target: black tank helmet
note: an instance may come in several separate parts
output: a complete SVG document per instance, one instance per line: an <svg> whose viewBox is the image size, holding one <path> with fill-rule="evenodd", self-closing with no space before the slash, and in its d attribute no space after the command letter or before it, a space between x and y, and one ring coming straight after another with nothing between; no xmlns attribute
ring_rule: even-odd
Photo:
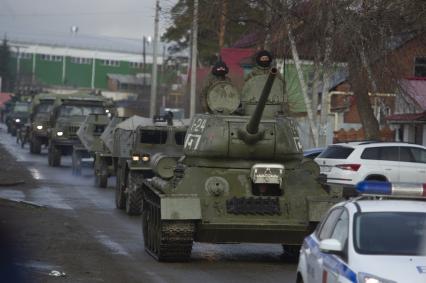
<svg viewBox="0 0 426 283"><path fill-rule="evenodd" d="M219 61L215 63L215 64L212 68L212 74L216 76L224 76L229 73L229 69L226 64L226 63L222 61Z"/></svg>
<svg viewBox="0 0 426 283"><path fill-rule="evenodd" d="M255 60L257 65L261 67L266 68L270 67L270 66L272 62L272 54L269 52L265 50L262 50L256 53L256 55Z"/></svg>

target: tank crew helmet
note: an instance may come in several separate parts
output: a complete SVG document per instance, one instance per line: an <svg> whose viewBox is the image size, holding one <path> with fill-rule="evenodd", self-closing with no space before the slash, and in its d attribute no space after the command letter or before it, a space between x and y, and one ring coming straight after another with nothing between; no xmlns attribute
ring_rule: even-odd
<svg viewBox="0 0 426 283"><path fill-rule="evenodd" d="M261 67L266 68L270 67L270 66L272 62L272 54L269 52L265 50L262 50L257 53L255 58L256 64L260 66Z"/></svg>
<svg viewBox="0 0 426 283"><path fill-rule="evenodd" d="M222 61L218 61L212 68L212 74L216 76L224 76L229 73L229 69L226 64L226 63Z"/></svg>

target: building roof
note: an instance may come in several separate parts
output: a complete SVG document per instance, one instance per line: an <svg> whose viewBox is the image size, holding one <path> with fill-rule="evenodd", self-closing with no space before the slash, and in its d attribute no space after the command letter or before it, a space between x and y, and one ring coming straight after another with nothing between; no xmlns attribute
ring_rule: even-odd
<svg viewBox="0 0 426 283"><path fill-rule="evenodd" d="M402 80L401 85L401 86L404 90L405 94L409 95L418 105L424 111L426 111L426 78L414 78L410 79L406 79Z"/></svg>
<svg viewBox="0 0 426 283"><path fill-rule="evenodd" d="M426 111L422 113L416 113L400 114L396 114L388 116L386 118L388 121L403 122L425 121L426 121Z"/></svg>
<svg viewBox="0 0 426 283"><path fill-rule="evenodd" d="M9 41L15 44L25 44L44 45L56 47L66 47L70 48L94 50L135 54L142 54L143 50L143 43L142 39L134 39L113 37L101 36L94 36L79 34L74 35L69 33L36 33L18 32L8 33L0 30L0 33L6 34ZM146 45L146 55L153 55L153 45ZM162 50L162 42L160 46L158 50Z"/></svg>

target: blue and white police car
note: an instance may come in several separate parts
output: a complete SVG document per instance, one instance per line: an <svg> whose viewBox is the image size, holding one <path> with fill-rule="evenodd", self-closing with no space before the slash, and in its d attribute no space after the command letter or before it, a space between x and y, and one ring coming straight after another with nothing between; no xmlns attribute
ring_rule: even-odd
<svg viewBox="0 0 426 283"><path fill-rule="evenodd" d="M357 184L357 189L362 195L351 200L340 203L332 207L313 233L305 239L301 249L297 271L297 283L330 283L334 282L373 283L426 283L426 184L393 184L386 182L377 182L365 181Z"/></svg>

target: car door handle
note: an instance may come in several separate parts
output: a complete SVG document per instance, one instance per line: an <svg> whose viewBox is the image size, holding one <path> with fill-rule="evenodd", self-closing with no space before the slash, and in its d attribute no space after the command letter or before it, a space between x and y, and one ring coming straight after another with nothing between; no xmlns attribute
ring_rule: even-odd
<svg viewBox="0 0 426 283"><path fill-rule="evenodd" d="M426 170L419 170L420 173L426 173Z"/></svg>
<svg viewBox="0 0 426 283"><path fill-rule="evenodd" d="M393 170L390 168L385 168L384 170L389 171Z"/></svg>

